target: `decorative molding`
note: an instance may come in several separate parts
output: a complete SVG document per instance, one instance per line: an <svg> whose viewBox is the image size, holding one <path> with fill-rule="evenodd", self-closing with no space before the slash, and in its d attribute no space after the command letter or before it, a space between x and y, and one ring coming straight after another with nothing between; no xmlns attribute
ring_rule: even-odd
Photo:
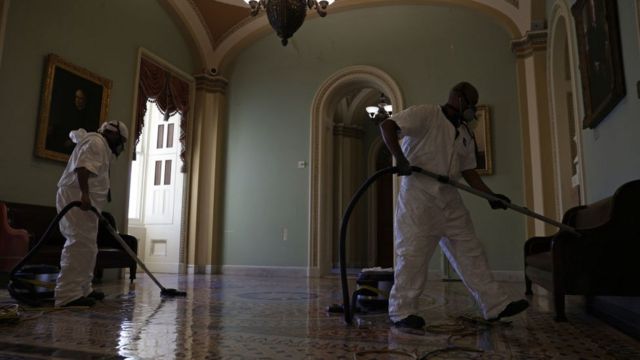
<svg viewBox="0 0 640 360"><path fill-rule="evenodd" d="M232 265L223 265L221 268L221 275L228 275L254 276L263 277L294 277L299 278L308 276L308 267L292 267L284 266L286 267L274 266L254 266Z"/></svg>
<svg viewBox="0 0 640 360"><path fill-rule="evenodd" d="M213 44L215 51L208 60L208 66L225 70L243 48L271 30L266 16L262 12L261 15L244 19L229 29ZM519 0L505 0L501 2L494 0L447 0L446 3L456 6L468 7L494 18L497 23L505 27L506 31L513 37L521 36L531 23L525 5L520 9ZM418 5L438 5L446 2L442 0L349 0L347 1L336 1L329 9L329 16L343 12L358 9L381 6ZM308 12L306 21L318 16L316 12Z"/></svg>
<svg viewBox="0 0 640 360"><path fill-rule="evenodd" d="M200 274L221 274L221 267L217 265L187 265L186 269L186 273L189 275Z"/></svg>
<svg viewBox="0 0 640 360"><path fill-rule="evenodd" d="M196 16L199 20L202 25L203 28L207 38L209 39L209 43L214 44L215 42L212 34L209 27L206 22L204 17L198 6L195 4L194 0L188 0L188 2L190 6L193 10ZM215 50L215 45L214 48Z"/></svg>
<svg viewBox="0 0 640 360"><path fill-rule="evenodd" d="M214 42L212 42L214 49L217 50L218 46L222 43L233 34L239 31L246 25L258 19L262 19L264 21L263 17L266 17L266 12L262 12L256 16L247 17L234 25L226 31Z"/></svg>
<svg viewBox="0 0 640 360"><path fill-rule="evenodd" d="M212 41L210 31L203 18L193 0L162 0L173 10L175 14L187 33L189 34L198 53L201 66L210 67L211 59L216 55L212 46Z"/></svg>
<svg viewBox="0 0 640 360"><path fill-rule="evenodd" d="M382 70L371 66L358 65L345 68L328 77L319 88L314 97L311 109L311 132L310 151L311 155L309 205L309 252L308 263L310 268L317 269L321 277L330 271L331 263L330 245L326 239L332 239L331 232L332 216L326 193L330 193L332 180L330 151L332 142L332 111L339 100L357 88L372 88L384 93L398 111L403 109L404 105L400 89L395 80Z"/></svg>
<svg viewBox="0 0 640 360"><path fill-rule="evenodd" d="M536 51L543 51L547 49L548 35L548 30L540 30L538 31L528 31L525 37L516 40L512 40L511 45L512 51L518 58L522 58L527 57L531 55Z"/></svg>
<svg viewBox="0 0 640 360"><path fill-rule="evenodd" d="M225 94L228 86L228 80L220 76L214 76L207 74L199 74L194 76L196 83L196 91L204 91L214 93L220 93Z"/></svg>
<svg viewBox="0 0 640 360"><path fill-rule="evenodd" d="M523 282L524 276L524 271L491 271L491 274L494 280L500 282ZM445 281L460 281L454 278L448 277L442 270L438 269L429 269L428 274L428 281L436 281L440 280Z"/></svg>
<svg viewBox="0 0 640 360"><path fill-rule="evenodd" d="M364 131L361 126L353 125L349 125L342 123L334 124L333 130L333 134L337 136L341 136L359 139L362 139L364 135Z"/></svg>
<svg viewBox="0 0 640 360"><path fill-rule="evenodd" d="M519 9L519 0L505 0L506 2Z"/></svg>

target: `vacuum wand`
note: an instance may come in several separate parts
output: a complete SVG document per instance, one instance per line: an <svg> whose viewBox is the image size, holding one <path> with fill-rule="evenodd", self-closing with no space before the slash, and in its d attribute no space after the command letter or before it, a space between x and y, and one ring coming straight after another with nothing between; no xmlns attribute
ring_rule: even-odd
<svg viewBox="0 0 640 360"><path fill-rule="evenodd" d="M137 263L141 266L144 271L154 282L161 290L161 296L186 296L186 292L165 288L147 268L145 264L137 257L136 253L132 250L104 217L93 207L91 207L91 211L95 213L111 235L115 238L132 259L135 259ZM79 206L79 202L74 202L71 204L78 204Z"/></svg>
<svg viewBox="0 0 640 360"><path fill-rule="evenodd" d="M579 237L583 236L574 228L534 212L527 208L516 205L505 201L488 193L481 191L455 181L446 176L440 175L412 165L411 170L431 177L441 182L445 183L483 198L492 201L499 201L508 208L528 216L535 218Z"/></svg>

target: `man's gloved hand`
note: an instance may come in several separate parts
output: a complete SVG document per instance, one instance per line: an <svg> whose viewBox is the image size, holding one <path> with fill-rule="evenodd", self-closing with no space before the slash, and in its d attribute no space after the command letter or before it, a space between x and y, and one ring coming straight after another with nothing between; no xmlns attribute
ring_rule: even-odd
<svg viewBox="0 0 640 360"><path fill-rule="evenodd" d="M408 176L412 174L411 166L409 162L406 158L400 158L402 159L397 159L396 164L397 167L399 171L397 174L399 176Z"/></svg>
<svg viewBox="0 0 640 360"><path fill-rule="evenodd" d="M502 209L506 210L508 207L502 202L498 200L489 200L489 203L492 209ZM502 194L492 194L493 196L502 200L507 203L511 203L511 200L506 196Z"/></svg>

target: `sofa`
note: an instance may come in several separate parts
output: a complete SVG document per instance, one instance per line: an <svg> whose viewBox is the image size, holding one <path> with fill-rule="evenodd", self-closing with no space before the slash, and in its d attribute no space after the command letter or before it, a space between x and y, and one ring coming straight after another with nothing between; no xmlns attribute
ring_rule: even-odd
<svg viewBox="0 0 640 360"><path fill-rule="evenodd" d="M640 296L640 219L640 179L626 183L619 187L613 195L589 205L578 206L568 210L563 217L563 223L576 228L583 236L577 236L563 230L551 236L532 237L524 245L526 293L532 295L532 283L538 284L552 293L555 307L555 320L566 321L565 308L565 295L584 295L588 299L599 296L614 296L631 297Z"/></svg>
<svg viewBox="0 0 640 360"><path fill-rule="evenodd" d="M0 231L0 249L4 249L0 254L0 271L8 271L34 247L42 237L57 214L56 207L10 202L0 202L0 225L4 231ZM98 251L94 273L94 279L99 282L103 275L103 270L111 268L129 268L131 281L135 280L137 267L136 260L131 258L125 251L117 240L109 232L104 224L100 222L97 240ZM55 226L51 235L46 242L29 261L29 264L37 264L59 266L61 253L65 240L59 230L59 226ZM137 253L138 243L137 239L130 235L119 233L122 238L133 251ZM113 216L107 212L101 213L116 231L118 230Z"/></svg>

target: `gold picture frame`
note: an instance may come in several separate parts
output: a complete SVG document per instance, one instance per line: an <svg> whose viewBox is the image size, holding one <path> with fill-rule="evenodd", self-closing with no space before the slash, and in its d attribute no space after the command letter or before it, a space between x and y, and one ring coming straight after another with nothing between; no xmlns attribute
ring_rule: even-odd
<svg viewBox="0 0 640 360"><path fill-rule="evenodd" d="M84 128L87 132L96 131L102 122L106 121L111 88L112 84L111 80L102 77L86 69L71 63L54 54L48 54L42 90L35 155L42 158L66 162L75 145L69 138L69 132L78 128Z"/></svg>
<svg viewBox="0 0 640 360"><path fill-rule="evenodd" d="M477 120L471 122L470 125L471 129L474 133L475 140L477 147L476 156L477 166L476 170L479 175L493 175L493 169L491 139L491 125L490 108L486 105L478 105L476 115Z"/></svg>
<svg viewBox="0 0 640 360"><path fill-rule="evenodd" d="M618 14L617 0L599 0L595 1L583 0L577 0L572 7L572 11L575 21L582 88L584 109L583 128L595 128L617 105L626 95L626 90Z"/></svg>

